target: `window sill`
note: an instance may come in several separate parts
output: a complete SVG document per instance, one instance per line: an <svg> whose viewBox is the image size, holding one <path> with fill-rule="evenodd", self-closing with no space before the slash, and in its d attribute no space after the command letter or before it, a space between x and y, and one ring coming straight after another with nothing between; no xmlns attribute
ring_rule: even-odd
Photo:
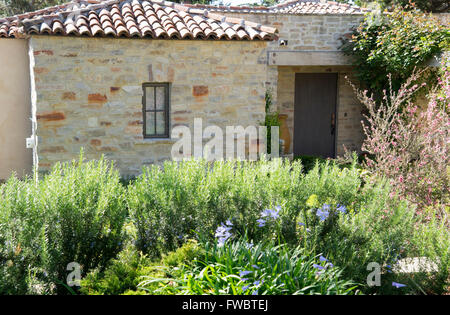
<svg viewBox="0 0 450 315"><path fill-rule="evenodd" d="M140 139L135 141L135 144L169 144L171 145L177 142L178 140L179 139L163 138L142 138Z"/></svg>

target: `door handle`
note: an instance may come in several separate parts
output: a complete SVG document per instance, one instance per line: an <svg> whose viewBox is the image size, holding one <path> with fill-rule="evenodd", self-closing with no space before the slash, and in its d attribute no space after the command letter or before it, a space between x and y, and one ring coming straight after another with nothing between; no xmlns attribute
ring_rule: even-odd
<svg viewBox="0 0 450 315"><path fill-rule="evenodd" d="M331 118L331 135L334 135L335 133L335 113L332 113Z"/></svg>

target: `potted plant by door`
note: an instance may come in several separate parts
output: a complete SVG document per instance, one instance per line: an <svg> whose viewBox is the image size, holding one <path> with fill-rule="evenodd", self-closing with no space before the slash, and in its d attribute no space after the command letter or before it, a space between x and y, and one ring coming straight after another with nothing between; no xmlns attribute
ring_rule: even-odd
<svg viewBox="0 0 450 315"><path fill-rule="evenodd" d="M279 114L278 119L279 117L280 125L280 138L283 142L283 147L284 149L282 153L286 155L287 154L289 154L290 147L291 143L291 139L289 130L287 126L287 122L286 122L288 115L284 114Z"/></svg>

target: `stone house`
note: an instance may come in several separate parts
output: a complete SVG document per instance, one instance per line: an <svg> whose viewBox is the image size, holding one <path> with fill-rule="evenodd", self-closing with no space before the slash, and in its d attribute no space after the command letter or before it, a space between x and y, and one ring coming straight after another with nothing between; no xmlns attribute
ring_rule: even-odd
<svg viewBox="0 0 450 315"><path fill-rule="evenodd" d="M99 158L102 154L115 161L123 176L139 174L142 166L169 159L175 139L171 138L171 129L179 124L193 129L194 118L202 118L204 127L211 124L224 128L229 125L258 126L265 118L265 93L270 90L273 100L273 109L278 111L285 122L285 153L296 155L318 155L334 157L343 153L344 144L349 150L359 150L362 141L361 108L345 78L352 73L351 64L339 49L342 37L362 20L365 11L357 7L323 0L290 1L271 7L231 7L200 5L182 5L160 0L77 0L66 4L0 20L0 178L7 178L13 170L20 174L29 172L33 163L46 172L54 162L75 159L83 147L87 158ZM32 149L25 149L25 140L29 135Z"/></svg>

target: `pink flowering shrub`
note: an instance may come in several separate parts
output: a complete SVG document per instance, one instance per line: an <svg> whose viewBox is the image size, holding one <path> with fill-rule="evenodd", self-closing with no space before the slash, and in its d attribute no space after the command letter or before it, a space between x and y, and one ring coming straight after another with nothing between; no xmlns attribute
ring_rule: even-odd
<svg viewBox="0 0 450 315"><path fill-rule="evenodd" d="M448 67L444 69L437 87L432 90L426 108L420 109L411 101L413 96L425 83L420 85L416 84L423 71L416 72L403 84L398 92L393 92L391 87L389 92L384 91L384 96L381 105L367 95L367 91L360 91L354 87L358 97L367 109L366 119L363 123L365 138L362 148L368 154L365 160L365 167L374 174L384 176L390 179L392 185L400 195L418 205L418 212L422 212L425 206L448 205L449 199L449 168L450 120L449 116L450 96L450 76Z"/></svg>

